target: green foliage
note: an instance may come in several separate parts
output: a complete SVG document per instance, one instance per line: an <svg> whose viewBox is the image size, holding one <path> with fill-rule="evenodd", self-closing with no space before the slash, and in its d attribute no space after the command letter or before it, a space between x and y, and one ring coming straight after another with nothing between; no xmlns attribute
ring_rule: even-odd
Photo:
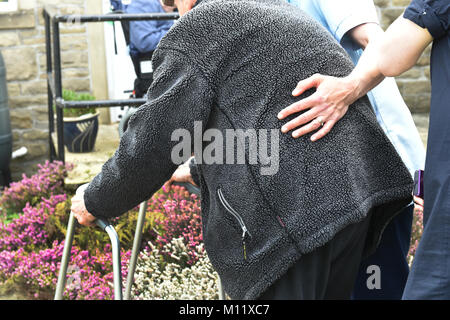
<svg viewBox="0 0 450 320"><path fill-rule="evenodd" d="M64 89L63 91L62 98L66 101L90 101L95 100L95 97L87 93L77 93L73 91ZM78 117L85 114L91 113L95 114L96 110L95 108L64 108L63 112L65 117Z"/></svg>
<svg viewBox="0 0 450 320"><path fill-rule="evenodd" d="M49 246L56 240L60 241L65 238L70 211L71 203L70 198L66 201L58 204L55 209L55 213L48 217L45 227L48 235L47 242ZM77 227L74 237L74 242L80 249L89 251L91 254L95 254L95 250L99 249L104 251L105 245L111 243L107 233L95 226L91 227L84 227ZM136 208L117 218L111 220L118 234L122 249L127 250L132 248L138 215L138 210ZM155 211L147 212L143 230L143 243L155 240L160 227L156 224L159 221L164 217L163 213Z"/></svg>

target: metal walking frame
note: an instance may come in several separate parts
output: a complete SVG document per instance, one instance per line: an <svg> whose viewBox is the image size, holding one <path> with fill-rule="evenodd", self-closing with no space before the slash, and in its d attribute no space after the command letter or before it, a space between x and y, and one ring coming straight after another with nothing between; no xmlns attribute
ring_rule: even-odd
<svg viewBox="0 0 450 320"><path fill-rule="evenodd" d="M108 221L98 218L95 222L100 228L107 232L111 242L112 249L114 296L115 300L130 300L131 291L134 280L134 276L142 238L142 234L148 203L145 201L140 204L132 251L130 259L127 279L124 293L122 289L121 261L120 252L120 241L117 233L112 225ZM54 300L63 300L63 294L66 282L67 272L69 262L75 228L75 218L73 212L71 212L69 218L66 234L64 248L56 288ZM192 184L186 183L173 183L176 185L184 187L191 193L200 195L200 189ZM218 289L219 291L219 300L225 300L225 294L219 277ZM83 191L87 186L87 184L78 188L77 193Z"/></svg>

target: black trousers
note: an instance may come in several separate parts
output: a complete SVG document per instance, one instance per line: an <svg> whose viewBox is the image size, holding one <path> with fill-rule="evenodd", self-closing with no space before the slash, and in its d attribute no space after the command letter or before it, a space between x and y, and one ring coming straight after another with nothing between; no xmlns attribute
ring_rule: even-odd
<svg viewBox="0 0 450 320"><path fill-rule="evenodd" d="M363 221L349 225L335 235L333 239L323 246L318 248L312 252L303 256L278 280L264 293L258 298L262 300L319 300L328 299L339 300L350 299L360 264L370 220L370 214Z"/></svg>

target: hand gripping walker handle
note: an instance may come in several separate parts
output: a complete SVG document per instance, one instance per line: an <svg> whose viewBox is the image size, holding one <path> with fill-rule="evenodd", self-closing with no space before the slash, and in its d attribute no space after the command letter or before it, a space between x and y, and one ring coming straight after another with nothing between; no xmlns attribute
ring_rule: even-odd
<svg viewBox="0 0 450 320"><path fill-rule="evenodd" d="M180 186L186 188L188 192L193 194L200 195L200 188L196 186L191 183L185 182L174 182L173 185Z"/></svg>

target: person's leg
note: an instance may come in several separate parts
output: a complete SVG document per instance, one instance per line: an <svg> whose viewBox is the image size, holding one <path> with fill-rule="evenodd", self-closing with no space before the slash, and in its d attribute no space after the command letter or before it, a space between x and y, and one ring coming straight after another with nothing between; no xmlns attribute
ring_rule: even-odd
<svg viewBox="0 0 450 320"><path fill-rule="evenodd" d="M338 233L330 242L308 254L302 257L277 281L265 292L258 298L262 300L300 300L333 299L348 299L349 300L360 261L370 220L370 216L359 223L349 225Z"/></svg>
<svg viewBox="0 0 450 320"><path fill-rule="evenodd" d="M382 236L379 246L373 254L361 262L352 295L352 299L361 300L370 300L381 299L396 300L401 299L408 275L409 271L409 267L406 259L410 245L411 232L413 216L413 206L408 206L392 220L386 228ZM372 276L369 268L369 274L367 269L371 266L377 266L380 271L380 288L368 288L367 283L368 277Z"/></svg>
<svg viewBox="0 0 450 320"><path fill-rule="evenodd" d="M411 271L406 284L402 299L407 300L450 300L450 200L447 198L450 193L450 186L443 187L438 200L430 212L428 218L425 222L423 233L420 240L419 245L415 253ZM428 213L424 212L424 217Z"/></svg>
<svg viewBox="0 0 450 320"><path fill-rule="evenodd" d="M366 238L370 223L370 213L367 218L357 224L351 225L344 230L344 232L339 233L331 243L333 256L332 257L330 272L328 276L328 282L324 298L328 300L345 300L350 299L361 261L365 244Z"/></svg>

